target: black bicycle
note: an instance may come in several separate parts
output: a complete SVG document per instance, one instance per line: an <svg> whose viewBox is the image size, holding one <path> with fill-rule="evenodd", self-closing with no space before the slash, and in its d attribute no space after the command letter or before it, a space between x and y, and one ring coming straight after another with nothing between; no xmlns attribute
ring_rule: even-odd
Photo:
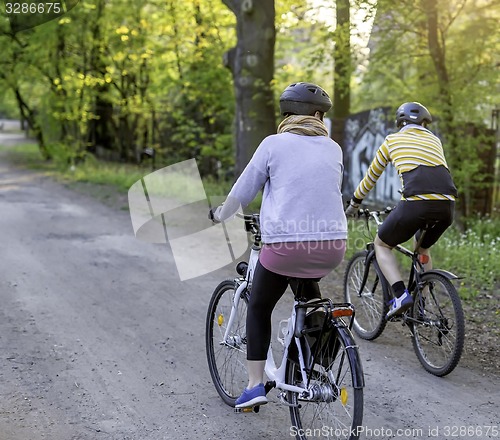
<svg viewBox="0 0 500 440"><path fill-rule="evenodd" d="M344 277L344 291L345 301L353 304L356 311L353 327L356 334L365 340L373 340L382 334L388 321L400 321L409 328L415 353L423 367L429 372L440 377L448 374L458 365L463 349L465 328L463 311L459 294L451 281L459 278L449 271L438 269L424 270L422 259L423 256L400 245L396 246L396 250L411 260L410 272L407 286L414 299L413 307L400 316L387 320L386 316L389 310L389 302L393 297L392 289L383 275L376 260L373 242L369 242L363 251L358 252L349 260ZM381 211L359 210L359 217L365 217L368 229L370 219L375 220L377 227L382 224L382 215L390 213L391 207ZM422 232L415 248L419 249L426 230L433 225L429 224Z"/></svg>

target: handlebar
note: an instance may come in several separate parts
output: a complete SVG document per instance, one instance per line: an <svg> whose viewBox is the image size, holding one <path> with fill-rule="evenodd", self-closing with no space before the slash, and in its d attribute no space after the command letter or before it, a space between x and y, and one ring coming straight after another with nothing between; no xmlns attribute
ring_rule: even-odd
<svg viewBox="0 0 500 440"><path fill-rule="evenodd" d="M244 214L236 213L236 217L244 219L245 223L245 230L250 233L254 235L260 235L260 215L258 214Z"/></svg>
<svg viewBox="0 0 500 440"><path fill-rule="evenodd" d="M364 217L368 219L368 218L372 217L375 221L377 225L381 225L383 222L380 217L383 215L389 214L393 209L392 207L386 207L386 208L382 210L378 210L360 209L358 211L358 217Z"/></svg>

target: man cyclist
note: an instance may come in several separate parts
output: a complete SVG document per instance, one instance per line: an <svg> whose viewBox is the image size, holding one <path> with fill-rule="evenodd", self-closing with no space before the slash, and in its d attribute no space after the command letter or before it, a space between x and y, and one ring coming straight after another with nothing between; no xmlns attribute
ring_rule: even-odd
<svg viewBox="0 0 500 440"><path fill-rule="evenodd" d="M280 98L280 112L285 118L278 127L278 133L267 137L261 142L249 163L232 188L224 204L216 209L211 218L217 222L232 217L239 207L248 205L263 187L263 192L260 219L263 244L253 278L252 288L247 311L247 356L249 379L248 386L236 401L236 408L244 408L267 403L264 385L264 370L271 337L271 314L275 306L284 293L292 278L304 279L304 296L307 300L320 296L317 281L339 265L345 254L347 231L347 223L342 202L341 187L343 172L342 150L329 136L322 117L332 106L330 98L322 88L314 84L300 82L287 86Z"/></svg>
<svg viewBox="0 0 500 440"><path fill-rule="evenodd" d="M396 112L396 125L400 130L396 133L387 136L377 152L363 179L359 184L346 210L346 216L356 216L360 204L374 186L389 163L394 164L402 183L402 196L396 207L388 216L380 227L374 241L376 256L380 269L392 287L395 297L391 301L387 318L398 316L411 307L413 300L402 279L397 262L392 250L395 246L409 240L414 234L417 240L419 235L428 222L432 222L432 227L427 231L419 250L427 262L424 266L427 270L432 266L429 249L453 222L455 203L457 192L448 168L440 140L425 127L432 122L431 113L419 102L408 102L401 105Z"/></svg>

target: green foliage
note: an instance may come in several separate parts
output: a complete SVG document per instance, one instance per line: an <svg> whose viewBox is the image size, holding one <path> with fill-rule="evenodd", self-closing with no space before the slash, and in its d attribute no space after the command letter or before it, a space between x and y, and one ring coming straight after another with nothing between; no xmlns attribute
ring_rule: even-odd
<svg viewBox="0 0 500 440"><path fill-rule="evenodd" d="M404 101L420 101L428 107L437 122L431 125L431 130L438 132L442 139L450 168L459 192L459 211L465 215L470 215L475 209L475 196L487 186L492 184L494 172L488 165L491 160L484 150L487 145L494 145L492 139L486 139L484 129L490 122L492 109L500 105L498 82L498 55L500 48L497 29L500 16L499 3L492 0L484 0L437 2L422 0L415 2L385 0L377 2L377 13L370 42L370 55L368 67L354 96L354 108L372 108L376 105L397 107ZM477 130L470 130L472 123Z"/></svg>
<svg viewBox="0 0 500 440"><path fill-rule="evenodd" d="M79 161L89 153L106 150L108 157L135 163L146 146L157 149L157 166L192 157L199 158L203 175L226 177L234 162L233 127L234 97L231 73L222 64L224 53L235 44L235 16L220 0L206 0L153 2L149 0L83 0L66 15L40 26L13 34L5 17L0 20L0 113L23 113L29 120L45 157L56 156L63 163ZM333 96L334 83L347 85L348 77L334 78L335 56L353 62L351 112L378 106L396 106L406 100L421 100L443 123L451 113L455 122L440 128L448 138L445 146L464 201L485 184L479 151L484 143L477 135L465 137L459 130L464 121L483 125L494 105L499 105L497 24L500 17L497 1L487 0L437 2L439 35L446 67L451 104L442 99L441 80L430 53L428 38L428 11L424 7L425 1L351 1L351 53L339 53L335 43L342 34L334 27L336 2L331 0L298 2L294 0L280 0L276 5L275 101L290 82L305 80L319 83ZM374 31L366 48L372 19Z"/></svg>
<svg viewBox="0 0 500 440"><path fill-rule="evenodd" d="M4 147L0 146L0 150L5 152L9 160L17 166L24 167L41 171L59 180L66 182L84 182L111 186L122 192L128 192L131 185L150 171L136 165L111 162L98 161L90 155L87 155L79 161L72 163L67 160L41 161L41 156L36 144L32 143L27 143L14 146ZM53 144L49 147L53 149L57 157L67 157L67 148L62 144ZM54 149L61 149L62 151L56 153Z"/></svg>
<svg viewBox="0 0 500 440"><path fill-rule="evenodd" d="M7 118L12 119L19 118L18 111L14 98L13 94L8 90L4 88L0 88L0 118Z"/></svg>
<svg viewBox="0 0 500 440"><path fill-rule="evenodd" d="M494 152L495 139L493 133L483 129L479 130L475 127L469 125L469 127L456 124L452 140L448 135L444 147L448 154L448 164L452 170L453 178L459 190L459 196L458 203L462 214L467 217L481 209L476 203L478 196L493 186L493 177L495 168L493 162L495 157ZM450 144L456 146L454 151L451 151Z"/></svg>
<svg viewBox="0 0 500 440"><path fill-rule="evenodd" d="M114 156L126 161L135 161L144 147L155 147L164 161L195 156L202 151L206 154L216 153L213 162L223 155L230 157L227 139L231 132L233 106L231 75L222 65L223 52L234 42L234 17L222 3L214 0L201 0L180 3L172 0L162 3L126 0L112 2L83 0L67 14L56 20L16 34L11 33L7 20L0 21L0 45L5 48L0 65L0 83L10 91L10 97L17 96L19 107L32 117L30 124L41 133L40 140L50 144L47 155L63 155L57 160L66 161L81 158L88 151L95 151L97 146L115 152Z"/></svg>
<svg viewBox="0 0 500 440"><path fill-rule="evenodd" d="M394 107L407 100L421 100L438 116L449 103L443 102L439 93L439 80L437 70L430 55L428 13L423 2L395 2L391 0L377 1L377 14L370 43L371 47L369 64L356 96L356 106L369 109L375 105L390 105ZM486 0L461 1L453 0L448 2L437 2L438 28L441 47L447 71L454 115L458 121L483 122L494 104L500 104L498 97L498 76L497 65L500 46L497 29L500 12L497 2Z"/></svg>
<svg viewBox="0 0 500 440"><path fill-rule="evenodd" d="M0 151L4 152L10 162L17 166L24 167L30 169L36 169L44 171L50 171L55 169L54 163L51 163L42 161L42 157L38 148L37 145L31 142L31 143L22 144L6 147L0 144Z"/></svg>
<svg viewBox="0 0 500 440"><path fill-rule="evenodd" d="M465 298L475 297L479 292L489 292L499 288L500 278L500 261L497 256L500 245L500 221L489 218L476 218L467 220L468 228L465 232L461 232L456 228L450 228L443 236L433 249L433 258L440 267L446 268L461 277L460 284L460 295Z"/></svg>
<svg viewBox="0 0 500 440"><path fill-rule="evenodd" d="M307 81L319 84L331 95L333 91L333 61L332 57L334 44L333 39L333 30L330 25L331 21L320 16L331 18L334 12L334 2L324 2L324 4L313 3L309 1L300 3L288 0L276 2L276 23L277 33L275 61L275 87L278 98L281 91L292 82Z"/></svg>
<svg viewBox="0 0 500 440"><path fill-rule="evenodd" d="M6 153L9 160L17 166L39 170L59 180L66 182L79 182L102 185L107 187L111 187L122 193L127 193L132 185L146 175L150 173L152 169L137 165L96 160L92 155L87 155L79 161L55 160L50 162L42 161L40 152L34 142L7 147L0 146L0 150ZM232 185L232 181L223 178L217 179L210 175L202 178L205 191L208 197L223 197L227 195ZM63 144L52 144L50 148L56 157L67 158L67 151L55 152L56 148L65 149ZM248 208L248 212L256 212L260 211L261 197L260 193ZM185 189L177 187L173 190L176 195L183 193Z"/></svg>

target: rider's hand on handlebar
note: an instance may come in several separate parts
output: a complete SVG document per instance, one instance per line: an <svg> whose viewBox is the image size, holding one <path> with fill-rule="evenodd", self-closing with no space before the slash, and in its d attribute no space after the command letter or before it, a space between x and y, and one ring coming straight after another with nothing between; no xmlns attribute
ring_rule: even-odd
<svg viewBox="0 0 500 440"><path fill-rule="evenodd" d="M217 219L215 215L217 208L211 208L209 211L208 216L209 220L210 220L215 224L221 223L219 222L221 221Z"/></svg>
<svg viewBox="0 0 500 440"><path fill-rule="evenodd" d="M348 203L347 207L346 208L345 213L347 217L357 217L359 214L359 210L360 204L351 199Z"/></svg>

